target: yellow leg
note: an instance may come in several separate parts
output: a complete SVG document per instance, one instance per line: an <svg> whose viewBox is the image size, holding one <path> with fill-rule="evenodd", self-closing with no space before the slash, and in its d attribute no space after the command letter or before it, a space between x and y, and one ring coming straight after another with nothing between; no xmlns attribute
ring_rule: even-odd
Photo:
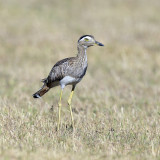
<svg viewBox="0 0 160 160"><path fill-rule="evenodd" d="M73 129L74 127L74 121L73 117L71 104L72 98L74 92L73 88L72 91L68 100L68 104L70 111L71 118L72 124Z"/></svg>
<svg viewBox="0 0 160 160"><path fill-rule="evenodd" d="M60 95L60 97L58 105L59 111L58 122L58 126L57 130L59 130L60 126L60 122L61 114L61 105L62 107L61 101L63 90L62 88Z"/></svg>

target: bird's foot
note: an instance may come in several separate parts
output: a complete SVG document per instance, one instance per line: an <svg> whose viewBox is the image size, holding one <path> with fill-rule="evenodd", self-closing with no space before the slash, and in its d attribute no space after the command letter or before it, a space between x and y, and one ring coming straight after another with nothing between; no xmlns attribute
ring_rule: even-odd
<svg viewBox="0 0 160 160"><path fill-rule="evenodd" d="M71 99L68 100L68 104L70 107L71 103Z"/></svg>

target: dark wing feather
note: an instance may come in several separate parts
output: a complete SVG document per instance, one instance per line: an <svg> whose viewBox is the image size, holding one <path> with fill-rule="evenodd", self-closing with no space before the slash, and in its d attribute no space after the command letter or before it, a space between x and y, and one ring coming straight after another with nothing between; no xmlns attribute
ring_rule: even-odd
<svg viewBox="0 0 160 160"><path fill-rule="evenodd" d="M45 84L46 82L47 86L52 86L52 82L53 83L57 81L59 81L64 78L65 75L64 74L65 68L67 67L67 63L64 62L68 62L74 57L69 57L71 58L66 58L57 62L53 67L48 76L46 80L45 79Z"/></svg>

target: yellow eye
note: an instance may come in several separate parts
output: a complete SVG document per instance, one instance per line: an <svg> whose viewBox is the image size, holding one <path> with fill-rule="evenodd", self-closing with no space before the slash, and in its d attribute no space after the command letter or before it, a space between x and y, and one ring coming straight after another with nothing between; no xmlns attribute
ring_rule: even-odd
<svg viewBox="0 0 160 160"><path fill-rule="evenodd" d="M89 41L89 39L87 38L85 38L85 41Z"/></svg>

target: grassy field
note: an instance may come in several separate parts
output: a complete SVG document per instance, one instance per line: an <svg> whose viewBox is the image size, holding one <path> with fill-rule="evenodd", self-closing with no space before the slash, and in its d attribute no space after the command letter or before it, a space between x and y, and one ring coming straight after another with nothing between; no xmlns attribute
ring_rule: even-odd
<svg viewBox="0 0 160 160"><path fill-rule="evenodd" d="M109 160L114 159L127 160L160 159L160 10L160 1L158 0L87 0L76 1L70 0L66 1L50 0L0 0L0 80L1 84L0 91L0 159L10 160L9 159L49 160L53 159L62 160ZM75 122L75 131L70 130L70 114L67 105L67 100L70 93L71 87L66 87L64 93L62 101L62 125L60 131L56 133L59 94L60 92L60 87L54 88L40 100L34 100L31 95L41 87L40 79L45 78L54 64L59 60L66 57L74 56L77 51L76 45L79 37L84 34L91 34L95 36L96 40L101 42L106 45L103 47L92 47L88 49L88 61L89 65L86 76L77 87L73 99L73 111Z"/></svg>

